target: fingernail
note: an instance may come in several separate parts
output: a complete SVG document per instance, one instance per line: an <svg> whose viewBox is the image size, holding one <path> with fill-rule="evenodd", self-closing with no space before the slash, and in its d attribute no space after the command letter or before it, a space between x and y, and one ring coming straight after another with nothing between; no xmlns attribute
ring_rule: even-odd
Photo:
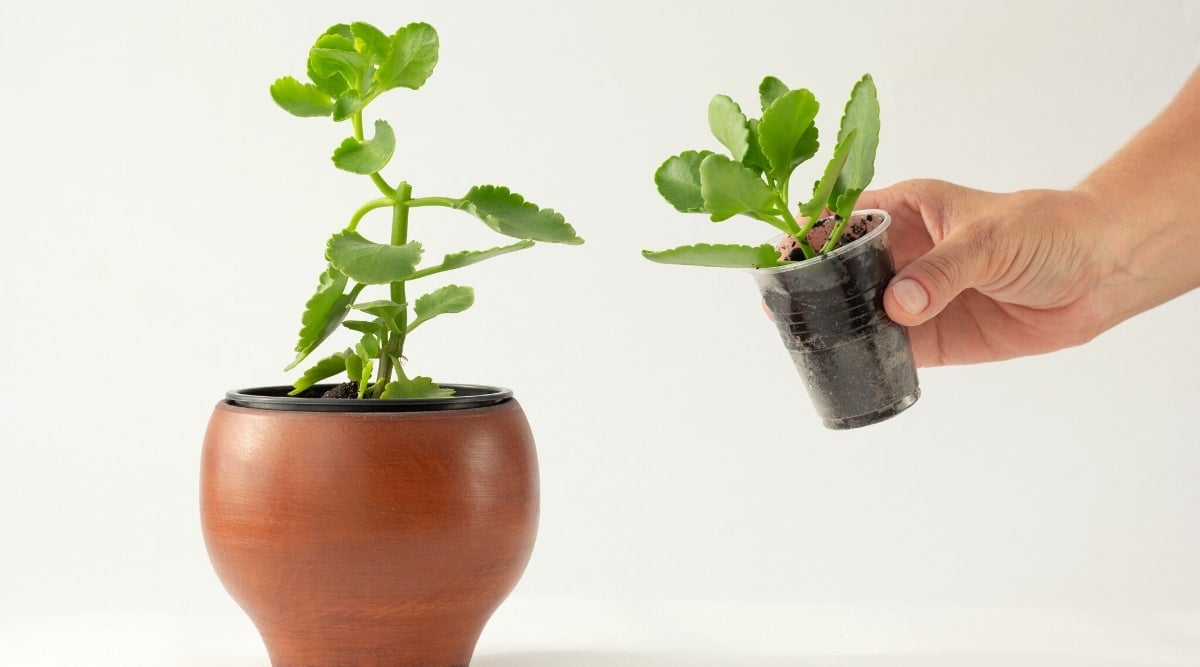
<svg viewBox="0 0 1200 667"><path fill-rule="evenodd" d="M902 279L893 285L893 293L901 308L913 315L918 315L926 309L929 303L929 298L924 288L916 281L912 279Z"/></svg>

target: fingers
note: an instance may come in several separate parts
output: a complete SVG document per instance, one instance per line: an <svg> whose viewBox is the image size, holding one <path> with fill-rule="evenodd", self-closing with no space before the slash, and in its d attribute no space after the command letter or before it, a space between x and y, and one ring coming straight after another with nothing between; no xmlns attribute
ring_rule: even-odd
<svg viewBox="0 0 1200 667"><path fill-rule="evenodd" d="M979 285L987 278L994 242L987 226L971 226L957 229L931 250L902 268L893 279L884 295L884 304L888 314L894 321L906 326L916 326L938 315L949 303L966 289Z"/></svg>

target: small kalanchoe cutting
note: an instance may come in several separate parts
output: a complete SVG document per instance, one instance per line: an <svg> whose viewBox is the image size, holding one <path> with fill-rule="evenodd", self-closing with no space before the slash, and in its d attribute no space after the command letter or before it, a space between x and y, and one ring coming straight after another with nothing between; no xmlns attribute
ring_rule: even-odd
<svg viewBox="0 0 1200 667"><path fill-rule="evenodd" d="M795 259L811 258L840 246L857 199L872 180L880 125L877 92L869 73L856 83L846 104L832 155L808 200L799 203L795 214L791 210L789 188L794 170L817 153L819 145L815 121L820 105L808 89L791 90L778 78L767 76L759 86L762 119L748 118L736 102L726 95L715 95L708 108L708 119L713 135L728 151L727 155L706 150L688 151L667 159L654 175L660 194L680 212L709 214L716 223L740 214L765 222L786 236L780 245L696 244L658 251L642 251L645 258L662 263L752 269L781 266Z"/></svg>

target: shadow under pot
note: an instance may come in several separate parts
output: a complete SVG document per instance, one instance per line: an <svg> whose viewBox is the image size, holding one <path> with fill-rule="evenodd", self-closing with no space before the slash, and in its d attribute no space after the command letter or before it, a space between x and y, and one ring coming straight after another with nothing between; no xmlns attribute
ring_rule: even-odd
<svg viewBox="0 0 1200 667"><path fill-rule="evenodd" d="M869 233L828 253L780 267L752 271L764 301L777 326L780 336L807 388L812 402L827 429L849 429L870 425L895 416L918 401L920 390L907 329L891 320L885 313L882 294L895 273L887 239L890 215L882 210L855 211L850 224L867 220L869 215L883 218Z"/></svg>
<svg viewBox="0 0 1200 667"><path fill-rule="evenodd" d="M524 413L508 389L459 385L453 398L407 400L306 399L286 397L287 386L232 392L214 409L204 441L201 480L202 529L211 561L222 583L259 629L274 667L341 665L349 667L465 667L470 661L482 628L522 575L533 549L539 510L538 473L534 444Z"/></svg>

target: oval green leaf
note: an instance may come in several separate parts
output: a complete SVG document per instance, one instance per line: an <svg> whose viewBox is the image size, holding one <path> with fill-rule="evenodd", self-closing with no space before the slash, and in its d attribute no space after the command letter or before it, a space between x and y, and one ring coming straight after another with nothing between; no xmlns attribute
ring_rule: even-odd
<svg viewBox="0 0 1200 667"><path fill-rule="evenodd" d="M855 85L845 108L839 131L839 144L853 134L855 138L832 191L831 198L839 201L839 208L852 208L858 196L846 196L853 191L861 192L868 187L874 175L874 163L879 142L880 122L880 109L877 97L877 91L871 76L867 73Z"/></svg>
<svg viewBox="0 0 1200 667"><path fill-rule="evenodd" d="M346 371L346 359L355 355L348 349L343 352L336 353L317 362L317 364L310 368L298 379L294 382L293 389L288 395L297 395L324 379Z"/></svg>
<svg viewBox="0 0 1200 667"><path fill-rule="evenodd" d="M798 165L815 155L818 148L815 121L819 105L812 93L804 88L787 92L775 99L765 111L757 129L760 147L770 166L771 173L777 181L787 180Z"/></svg>
<svg viewBox="0 0 1200 667"><path fill-rule="evenodd" d="M729 151L734 160L741 162L748 149L749 134L747 126L747 118L738 104L726 95L717 95L711 100L708 110L708 117L710 128L713 134Z"/></svg>
<svg viewBox="0 0 1200 667"><path fill-rule="evenodd" d="M454 390L449 388L443 388L433 382L431 378L422 376L390 382L386 387L380 398L387 399L426 398L436 398L454 396Z"/></svg>
<svg viewBox="0 0 1200 667"><path fill-rule="evenodd" d="M408 328L410 332L421 324L440 315L463 312L474 304L474 290L469 287L451 284L444 286L418 298L414 306L416 317Z"/></svg>
<svg viewBox="0 0 1200 667"><path fill-rule="evenodd" d="M376 120L375 125L375 135L373 139L360 141L352 137L346 139L333 153L332 160L338 168L357 174L368 175L376 173L390 161L395 149L395 138L393 130L385 120Z"/></svg>
<svg viewBox="0 0 1200 667"><path fill-rule="evenodd" d="M295 349L297 354L293 361L284 370L290 371L301 362L337 329L349 310L354 297L344 292L349 281L346 276L330 265L319 279L319 284L315 293L306 303L302 318L302 324Z"/></svg>
<svg viewBox="0 0 1200 667"><path fill-rule="evenodd" d="M711 214L712 221L718 222L739 214L757 214L757 216L769 216L773 214L772 207L774 195L768 186L750 169L719 154L712 154L705 158L700 166L701 190L706 210Z"/></svg>
<svg viewBox="0 0 1200 667"><path fill-rule="evenodd" d="M366 284L387 284L404 280L412 276L423 252L421 244L416 242L393 246L371 242L354 231L344 230L332 236L327 244L326 257L334 267L355 281Z"/></svg>
<svg viewBox="0 0 1200 667"><path fill-rule="evenodd" d="M380 92L391 88L402 87L417 89L431 76L439 58L439 40L436 30L428 23L413 23L399 29L390 39L390 49L386 59L375 73L374 77L376 86Z"/></svg>
<svg viewBox="0 0 1200 667"><path fill-rule="evenodd" d="M775 76L767 76L761 82L758 89L762 111L766 111L776 99L789 92L790 88Z"/></svg>
<svg viewBox="0 0 1200 667"><path fill-rule="evenodd" d="M473 214L494 230L502 234L520 239L577 245L584 242L563 216L552 209L540 209L536 204L527 201L520 195L502 186L484 185L474 187L460 200L456 202L455 207Z"/></svg>
<svg viewBox="0 0 1200 667"><path fill-rule="evenodd" d="M659 251L644 250L642 253L645 258L657 263L725 268L758 269L784 265L779 259L779 252L770 244L755 246L728 244L697 244Z"/></svg>
<svg viewBox="0 0 1200 667"><path fill-rule="evenodd" d="M406 312L407 306L388 300L377 300L357 305L353 308L375 316L391 331L399 334L402 330L400 324L401 318Z"/></svg>
<svg viewBox="0 0 1200 667"><path fill-rule="evenodd" d="M852 129L839 143L836 147L834 153L826 167L822 178L815 184L812 198L800 207L799 211L801 215L812 220L821 215L828 207L830 200L833 196L835 187L842 169L858 136Z"/></svg>
<svg viewBox="0 0 1200 667"><path fill-rule="evenodd" d="M327 93L315 85L301 82L292 77L288 76L276 80L270 87L270 94L273 100L282 108L295 116L304 117L315 117L330 116L334 109L335 104L333 98Z"/></svg>
<svg viewBox="0 0 1200 667"><path fill-rule="evenodd" d="M656 172L654 178L659 193L679 212L705 212L704 201L701 191L700 164L708 156L714 154L710 151L688 151L668 158Z"/></svg>
<svg viewBox="0 0 1200 667"><path fill-rule="evenodd" d="M430 275L471 265L491 258L529 248L534 247L536 242L529 240L523 240L516 243L484 250L476 250L462 251L445 255L440 264L417 271L411 279L421 278Z"/></svg>
<svg viewBox="0 0 1200 667"><path fill-rule="evenodd" d="M368 59L369 63L376 66L385 61L390 50L390 40L388 36L373 25L363 22L355 22L350 25L350 31L353 38L356 51Z"/></svg>

